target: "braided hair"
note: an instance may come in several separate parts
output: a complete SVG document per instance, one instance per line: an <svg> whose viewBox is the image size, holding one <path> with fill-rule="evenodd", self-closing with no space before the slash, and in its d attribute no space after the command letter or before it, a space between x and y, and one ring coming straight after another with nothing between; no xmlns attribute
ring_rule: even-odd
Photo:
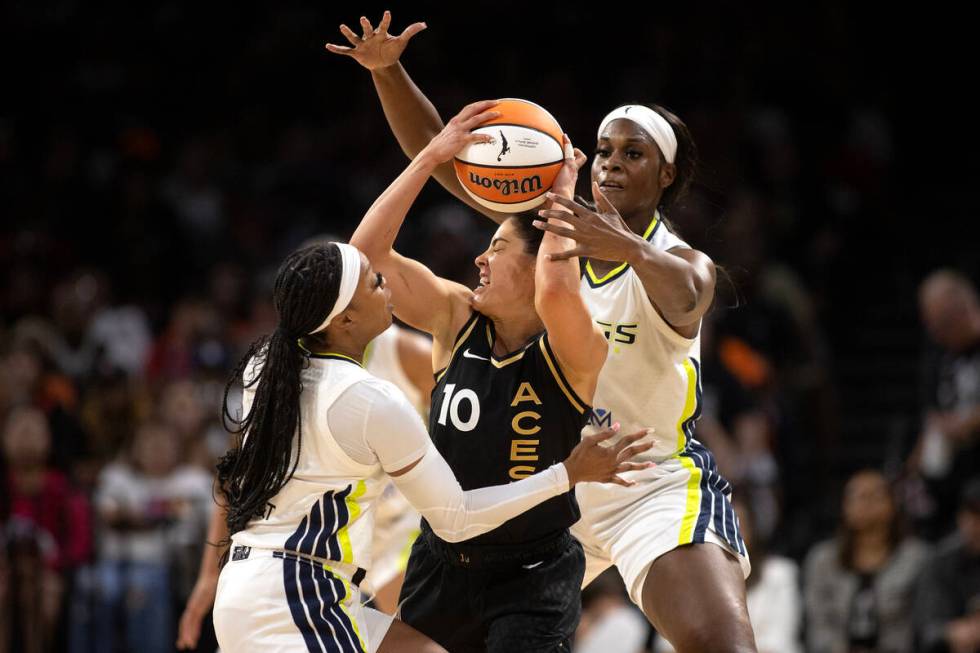
<svg viewBox="0 0 980 653"><path fill-rule="evenodd" d="M279 318L276 331L253 342L228 381L225 390L222 415L225 428L238 436L234 447L222 457L217 465L218 482L227 505L227 522L229 537L244 529L248 522L264 515L269 499L275 496L295 471L299 456L292 460L292 439L297 437L297 452L301 445L300 395L302 391L301 371L309 361L298 340L317 328L332 309L338 297L342 272L341 250L335 243L309 245L289 255L278 270L274 288L274 302ZM255 386L254 397L250 410L239 419L229 413L228 398L231 387L241 380L246 389ZM247 368L259 370L252 378L243 379Z"/></svg>

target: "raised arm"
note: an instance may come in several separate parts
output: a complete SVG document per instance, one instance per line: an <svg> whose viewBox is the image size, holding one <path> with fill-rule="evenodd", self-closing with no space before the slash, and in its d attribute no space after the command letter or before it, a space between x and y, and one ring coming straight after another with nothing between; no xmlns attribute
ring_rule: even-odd
<svg viewBox="0 0 980 653"><path fill-rule="evenodd" d="M432 335L438 344L449 348L456 331L469 314L470 290L460 284L438 277L422 263L398 254L393 248L396 237L410 208L437 165L450 158L466 144L484 140L489 137L470 133L472 129L499 114L492 111L495 101L484 101L468 105L417 155L409 165L372 205L351 238L350 243L366 254L375 269L383 274L390 288L395 314L405 322Z"/></svg>
<svg viewBox="0 0 980 653"><path fill-rule="evenodd" d="M371 72L375 87L387 120L401 148L410 159L414 159L433 138L443 130L444 124L436 108L413 82L399 60L410 38L427 27L424 23L414 23L396 37L387 32L391 21L391 13L386 11L377 29L364 17L360 18L362 33L359 37L345 25L340 25L340 31L352 46L325 45L326 49L337 54L351 57ZM444 188L466 204L498 223L502 222L510 216L490 210L476 202L464 191L457 178L450 158L436 167L432 175Z"/></svg>
<svg viewBox="0 0 980 653"><path fill-rule="evenodd" d="M549 342L557 357L565 375L577 394L585 400L591 402L600 370L607 356L608 343L592 318L580 294L580 271L578 258L553 259L552 257L575 246L574 241L556 232L545 231L538 253L535 271L535 308L545 325ZM570 142L565 135L565 162L548 197L573 197L578 171L587 159L580 150L573 150ZM536 224L547 224L569 230L570 224L564 220L571 213L559 205L552 203L552 208L539 211L541 218Z"/></svg>
<svg viewBox="0 0 980 653"><path fill-rule="evenodd" d="M697 333L700 321L713 301L716 277L715 265L705 253L685 247L662 251L631 230L600 189L597 183L593 182L593 194L597 210L593 211L564 197L559 197L554 200L574 214L566 218L574 229L565 229L555 226L540 224L540 228L567 236L575 241L574 246L554 258L565 258L583 256L602 260L628 263L640 278L650 300L666 321L682 336L692 337Z"/></svg>

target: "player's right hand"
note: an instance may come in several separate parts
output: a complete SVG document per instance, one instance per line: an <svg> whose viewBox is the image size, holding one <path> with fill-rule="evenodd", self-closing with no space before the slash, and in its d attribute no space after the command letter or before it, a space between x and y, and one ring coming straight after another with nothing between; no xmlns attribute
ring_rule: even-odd
<svg viewBox="0 0 980 653"><path fill-rule="evenodd" d="M397 63L408 42L413 36L427 27L423 22L414 23L406 28L399 36L390 35L388 31L391 20L391 11L385 11L378 28L373 28L370 21L364 15L360 19L362 33L360 37L344 24L340 24L340 31L352 47L340 46L328 43L324 47L331 52L351 57L368 70L375 70L389 67Z"/></svg>
<svg viewBox="0 0 980 653"><path fill-rule="evenodd" d="M449 161L465 146L472 143L483 143L492 141L492 135L472 133L472 130L478 127L485 122L501 116L500 112L494 110L495 105L499 104L499 100L485 100L469 104L448 122L441 132L433 138L420 154L428 156L438 164Z"/></svg>
<svg viewBox="0 0 980 653"><path fill-rule="evenodd" d="M632 458L652 448L655 444L652 440L641 444L635 443L651 434L649 429L624 436L614 445L602 444L617 434L619 426L616 424L611 428L583 438L564 462L568 474L570 487L581 482L596 482L613 483L624 486L631 486L635 483L617 476L623 472L647 469L655 465L651 462L631 462Z"/></svg>

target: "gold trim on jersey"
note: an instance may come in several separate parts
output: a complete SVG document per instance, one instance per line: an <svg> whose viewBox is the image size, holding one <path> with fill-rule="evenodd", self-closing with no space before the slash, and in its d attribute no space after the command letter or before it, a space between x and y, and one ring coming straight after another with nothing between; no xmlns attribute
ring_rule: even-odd
<svg viewBox="0 0 980 653"><path fill-rule="evenodd" d="M456 339L451 353L449 361L446 366L435 375L435 382L438 383L448 370L458 350L465 340L468 339L478 320L479 313L474 311Z"/></svg>
<svg viewBox="0 0 980 653"><path fill-rule="evenodd" d="M539 346L543 354L544 358L556 381L559 387L573 407L580 413L584 413L586 409L579 401L573 392L567 386L551 357L548 352L547 347L544 342L545 335L539 339Z"/></svg>
<svg viewBox="0 0 980 653"><path fill-rule="evenodd" d="M521 350L511 355L504 359L499 359L493 354L494 336L491 330L491 324L489 318L486 324L486 335L490 350L490 361L494 367L500 369L522 358L530 344L523 346Z"/></svg>
<svg viewBox="0 0 980 653"><path fill-rule="evenodd" d="M591 259L585 264L585 272L588 277L591 286L595 287L603 285L611 281L619 276L630 266L625 261L608 272L601 278L598 277L591 266ZM658 213L656 213L648 226L642 236L644 240L649 240L657 228L661 221Z"/></svg>
<svg viewBox="0 0 980 653"><path fill-rule="evenodd" d="M697 396L698 378L697 371L690 359L685 359L683 366L687 381L687 388L684 408L677 424L677 448L679 452L675 456L685 468L691 473L687 483L687 495L684 515L682 519L678 543L680 545L692 543L696 523L700 513L701 501L701 490L700 485L703 472L691 459L683 454L687 447L687 435L683 426L694 414L697 408Z"/></svg>

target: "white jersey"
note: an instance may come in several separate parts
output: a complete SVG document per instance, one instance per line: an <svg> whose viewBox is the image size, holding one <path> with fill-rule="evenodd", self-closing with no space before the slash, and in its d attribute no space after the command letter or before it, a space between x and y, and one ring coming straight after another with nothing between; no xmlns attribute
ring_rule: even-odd
<svg viewBox="0 0 980 653"><path fill-rule="evenodd" d="M366 465L353 460L340 446L331 432L327 418L330 407L344 391L360 381L371 378L371 374L357 364L329 358L311 357L302 372L303 399L300 403L302 434L297 465L293 475L270 501L265 519L254 519L245 529L234 536L235 545L286 551L340 563L339 567L352 575L357 568L370 568L375 499L388 481L379 462ZM255 385L245 388L242 404L246 415L251 408ZM299 438L293 438L293 458L295 462ZM244 378L254 378L255 369L250 365Z"/></svg>
<svg viewBox="0 0 980 653"><path fill-rule="evenodd" d="M738 521L730 502L731 486L720 475L709 451L694 438L694 425L701 412L700 334L689 340L672 329L653 306L639 276L625 263L599 278L587 263L580 291L593 319L601 325L609 341L609 354L599 377L586 433L620 422L622 435L653 427L655 445L644 457L657 463L656 467L623 475L636 483L630 487L596 484L579 485L576 490L583 517L571 530L582 543L588 560L583 587L612 563L618 568L633 601L641 606L643 586L652 561L682 545L715 543L738 557L746 577L750 569L747 552L738 532ZM663 224L657 214L643 236L660 250L690 247Z"/></svg>
<svg viewBox="0 0 980 653"><path fill-rule="evenodd" d="M416 386L408 377L401 363L398 351L398 338L402 328L396 325L392 325L373 340L365 351L364 362L365 369L372 374L395 384L405 395L420 414L424 416L428 409L428 397L423 397Z"/></svg>
<svg viewBox="0 0 980 653"><path fill-rule="evenodd" d="M420 516L397 489L389 479L376 503L374 539L372 549L373 564L363 586L369 592L378 591L405 570L411 545L419 533ZM398 351L398 341L401 328L393 324L372 341L365 352L364 366L371 374L396 384L419 414L424 417L428 411L428 401L409 378L402 365Z"/></svg>
<svg viewBox="0 0 980 653"><path fill-rule="evenodd" d="M588 262L581 283L581 293L591 315L603 330L609 342L608 357L600 374L593 401L593 410L585 432L594 432L619 421L621 434L629 434L645 428L655 428L656 446L645 455L650 459L663 460L683 450L692 436L694 421L700 413L700 334L691 339L680 336L660 315L650 300L640 278L630 266L624 263L600 278L595 275ZM659 249L690 248L685 242L670 232L657 214L643 236Z"/></svg>

